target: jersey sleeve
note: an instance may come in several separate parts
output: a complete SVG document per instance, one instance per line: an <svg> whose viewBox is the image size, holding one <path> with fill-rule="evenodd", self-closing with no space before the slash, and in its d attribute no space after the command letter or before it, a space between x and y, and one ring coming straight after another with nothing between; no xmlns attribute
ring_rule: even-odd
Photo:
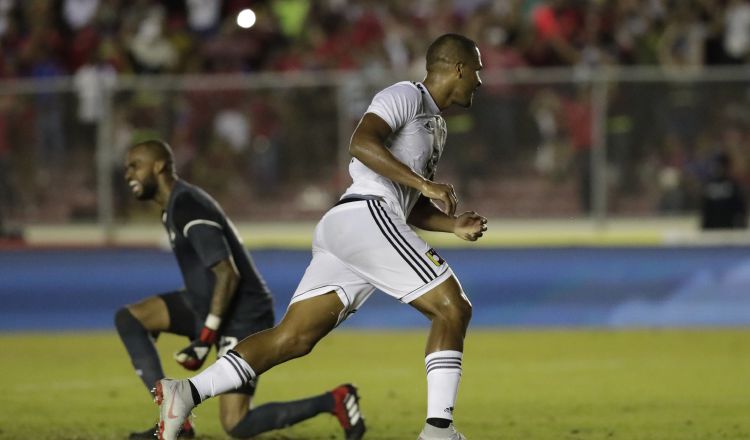
<svg viewBox="0 0 750 440"><path fill-rule="evenodd" d="M208 207L189 196L183 196L175 200L174 209L174 224L189 242L205 267L209 268L231 255L230 247L225 237L221 219L221 214L215 210Z"/></svg>
<svg viewBox="0 0 750 440"><path fill-rule="evenodd" d="M383 90L376 94L366 112L375 114L385 121L389 125L394 133L401 128L409 121L416 117L422 102L421 92L410 84L398 83Z"/></svg>

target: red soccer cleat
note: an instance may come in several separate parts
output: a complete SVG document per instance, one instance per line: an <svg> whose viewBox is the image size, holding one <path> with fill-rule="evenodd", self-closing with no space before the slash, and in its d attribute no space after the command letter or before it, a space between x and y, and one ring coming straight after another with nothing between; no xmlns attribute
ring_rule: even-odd
<svg viewBox="0 0 750 440"><path fill-rule="evenodd" d="M334 407L332 412L337 418L345 432L345 440L358 440L362 439L366 430L364 419L360 410L358 393L356 387L350 384L344 384L332 390L331 392L334 398Z"/></svg>

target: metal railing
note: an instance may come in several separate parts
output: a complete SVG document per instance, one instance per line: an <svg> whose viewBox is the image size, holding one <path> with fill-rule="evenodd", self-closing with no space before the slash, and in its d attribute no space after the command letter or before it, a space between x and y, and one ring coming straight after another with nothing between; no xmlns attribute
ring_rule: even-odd
<svg viewBox="0 0 750 440"><path fill-rule="evenodd" d="M400 79L421 80L421 74L385 72L377 74L331 72L319 73L147 77L119 76L115 80L84 84L72 77L41 81L17 80L0 82L0 161L6 163L0 185L5 194L0 203L0 214L13 223L97 222L108 235L119 222L136 218L146 209L132 201L119 180L124 147L137 140L153 136L164 138L175 147L179 174L207 188L238 220L315 219L347 185L348 142L355 124L376 91ZM748 178L747 143L750 139L750 69L744 66L681 71L652 68L553 69L482 72L483 84L469 112L447 111L448 143L437 177L456 184L465 206L500 218L590 218L603 227L611 217L697 214L699 191L707 161L718 150L731 152L740 178ZM96 107L96 117L83 120L78 115L85 100Z"/></svg>

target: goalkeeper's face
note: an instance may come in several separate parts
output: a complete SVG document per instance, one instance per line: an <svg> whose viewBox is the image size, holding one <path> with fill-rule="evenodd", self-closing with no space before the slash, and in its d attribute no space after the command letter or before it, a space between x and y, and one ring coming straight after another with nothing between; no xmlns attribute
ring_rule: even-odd
<svg viewBox="0 0 750 440"><path fill-rule="evenodd" d="M129 151L127 155L125 167L125 179L133 195L139 200L149 200L153 199L157 191L158 187L155 171L155 160L145 149L139 148L134 148Z"/></svg>

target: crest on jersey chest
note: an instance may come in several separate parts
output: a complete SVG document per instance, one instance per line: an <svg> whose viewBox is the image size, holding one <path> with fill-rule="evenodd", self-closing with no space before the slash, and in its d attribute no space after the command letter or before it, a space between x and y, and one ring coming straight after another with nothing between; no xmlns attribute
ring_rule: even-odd
<svg viewBox="0 0 750 440"><path fill-rule="evenodd" d="M426 175L431 179L435 172L438 160L439 160L443 150L447 133L445 121L441 116L436 115L424 121L424 127L433 135L432 150L426 166Z"/></svg>
<svg viewBox="0 0 750 440"><path fill-rule="evenodd" d="M435 115L431 117L424 120L423 126L428 132L434 136L434 144L439 144L441 150L446 138L446 125L444 119L439 115Z"/></svg>

